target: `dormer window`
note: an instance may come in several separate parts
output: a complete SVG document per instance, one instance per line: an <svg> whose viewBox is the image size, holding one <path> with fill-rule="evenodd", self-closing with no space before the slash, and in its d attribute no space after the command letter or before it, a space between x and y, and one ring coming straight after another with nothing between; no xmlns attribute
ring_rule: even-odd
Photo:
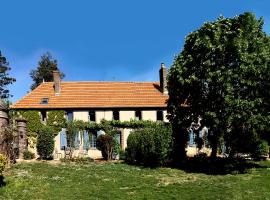
<svg viewBox="0 0 270 200"><path fill-rule="evenodd" d="M42 98L40 104L48 104L49 100L49 98Z"/></svg>

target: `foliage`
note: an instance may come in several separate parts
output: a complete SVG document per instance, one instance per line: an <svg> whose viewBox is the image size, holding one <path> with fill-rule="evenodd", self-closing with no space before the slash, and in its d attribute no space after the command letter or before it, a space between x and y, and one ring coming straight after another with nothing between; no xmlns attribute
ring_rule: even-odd
<svg viewBox="0 0 270 200"><path fill-rule="evenodd" d="M27 135L31 137L32 136L36 138L39 132L39 131L43 129L44 125L41 121L39 113L39 111L35 110L19 110L14 112L16 112L16 114L14 115L27 120Z"/></svg>
<svg viewBox="0 0 270 200"><path fill-rule="evenodd" d="M42 130L39 133L37 139L37 143L36 148L37 146L37 151L41 159L50 159L52 158L52 154L54 150L54 133L52 128L48 126L44 126Z"/></svg>
<svg viewBox="0 0 270 200"><path fill-rule="evenodd" d="M23 155L23 159L26 160L30 160L35 158L35 154L30 151L26 150L27 151L24 151Z"/></svg>
<svg viewBox="0 0 270 200"><path fill-rule="evenodd" d="M256 142L253 148L252 149L251 154L252 152L251 156L256 159L261 159L263 157L269 157L269 147L268 142L264 140L259 140L261 141Z"/></svg>
<svg viewBox="0 0 270 200"><path fill-rule="evenodd" d="M114 137L108 134L105 135L101 134L103 135L99 135L97 139L97 149L101 151L102 155L105 160L112 160L113 158L114 150L116 143L115 145L115 141Z"/></svg>
<svg viewBox="0 0 270 200"><path fill-rule="evenodd" d="M5 156L1 154L0 155L0 175L2 175L2 173L4 170L7 163L7 160Z"/></svg>
<svg viewBox="0 0 270 200"><path fill-rule="evenodd" d="M16 161L14 147L13 142L14 144L15 134L14 136L15 131L12 125L13 124L9 124L9 125L5 127L1 127L0 132L0 152L5 155L6 158L8 163L15 163Z"/></svg>
<svg viewBox="0 0 270 200"><path fill-rule="evenodd" d="M120 148L119 155L119 160L126 160L126 151L125 150L121 150Z"/></svg>
<svg viewBox="0 0 270 200"><path fill-rule="evenodd" d="M168 89L169 93L168 108L169 118L173 128L173 135L175 142L174 153L178 158L185 155L186 135L186 130L190 125L192 121L197 121L200 116L202 118L201 125L209 127L209 141L212 148L212 156L216 155L220 142L222 138L229 139L228 135L232 135L240 141L242 136L250 135L254 136L258 140L262 132L269 132L269 92L270 86L269 82L270 74L269 65L270 39L263 30L263 19L257 20L253 14L249 13L245 13L233 18L226 18L220 17L214 23L207 22L199 29L193 32L187 36L183 50L175 59L172 67L169 72L168 79ZM230 144L230 140L226 140L226 145Z"/></svg>
<svg viewBox="0 0 270 200"><path fill-rule="evenodd" d="M35 89L36 87L44 81L47 82L52 82L53 80L53 73L51 73L55 70L59 70L57 64L57 60L53 59L52 55L48 52L41 56L41 60L38 62L38 66L37 69L31 70L30 75L34 83L31 86L31 90ZM64 78L65 75L62 73L60 74L61 78Z"/></svg>
<svg viewBox="0 0 270 200"><path fill-rule="evenodd" d="M68 149L70 152L70 156L72 159L73 153L76 147L75 146L75 138L78 132L85 130L85 126L86 122L79 120L75 120L73 121L68 121L67 124L66 134L67 138L67 143Z"/></svg>
<svg viewBox="0 0 270 200"><path fill-rule="evenodd" d="M116 130L115 128L129 128L134 129L146 127L153 126L157 124L164 124L164 122L155 122L147 120L136 120L124 121L114 120L110 121L102 119L100 123L92 122L87 122L80 120L75 120L68 122L67 128L69 126L73 128L75 131L84 130L95 131L102 130L107 133L111 132L112 131L111 135L114 135Z"/></svg>
<svg viewBox="0 0 270 200"><path fill-rule="evenodd" d="M18 110L13 112L15 113L13 114L15 118L17 117L22 118L27 120L27 131L28 137L37 137L39 131L43 129L44 125L41 121L40 115L38 110ZM55 134L62 130L61 129L66 127L65 111L61 110L53 110L47 112L47 119L46 123L48 127L49 126L53 129Z"/></svg>
<svg viewBox="0 0 270 200"><path fill-rule="evenodd" d="M66 127L66 123L65 112L64 110L51 110L53 111L48 111L47 114L47 119L46 123L47 125L52 127L54 130L54 132L55 134L59 132L64 128Z"/></svg>
<svg viewBox="0 0 270 200"><path fill-rule="evenodd" d="M172 139L171 126L158 125L140 129L134 130L129 136L127 141L126 156L126 162L136 164L141 164L147 166L156 166L165 165L169 159L171 151L172 145Z"/></svg>
<svg viewBox="0 0 270 200"><path fill-rule="evenodd" d="M8 71L11 70L11 69L7 60L1 53L1 50L0 52L0 99L8 99L11 95L9 93L9 89L8 91L7 86L15 82L16 80L15 78L9 77Z"/></svg>

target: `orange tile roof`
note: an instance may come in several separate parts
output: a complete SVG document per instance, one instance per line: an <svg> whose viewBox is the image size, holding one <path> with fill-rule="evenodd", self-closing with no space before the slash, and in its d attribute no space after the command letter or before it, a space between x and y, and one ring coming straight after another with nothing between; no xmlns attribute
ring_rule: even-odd
<svg viewBox="0 0 270 200"><path fill-rule="evenodd" d="M47 109L68 108L104 108L137 107L166 107L166 100L168 99L168 95L162 94L159 90L159 84L156 82L61 82L61 90L60 95L55 95L53 86L53 82L45 82L39 86L20 100L10 107L14 109L39 109L43 108ZM40 104L42 98L49 98L48 104Z"/></svg>

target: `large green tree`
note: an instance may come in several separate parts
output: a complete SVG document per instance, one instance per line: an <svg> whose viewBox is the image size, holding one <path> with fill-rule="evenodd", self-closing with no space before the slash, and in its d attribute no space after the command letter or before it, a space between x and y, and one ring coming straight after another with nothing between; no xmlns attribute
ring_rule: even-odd
<svg viewBox="0 0 270 200"><path fill-rule="evenodd" d="M30 75L33 81L33 83L31 86L31 90L35 89L38 86L44 81L46 82L50 82L53 81L53 73L51 73L55 70L59 70L58 67L57 60L53 58L51 54L48 52L41 56L41 60L38 62L38 66L37 69L35 69L31 70ZM64 73L62 73L60 74L61 78L64 78Z"/></svg>
<svg viewBox="0 0 270 200"><path fill-rule="evenodd" d="M169 94L168 107L169 117L173 126L175 143L174 148L174 156L181 159L185 154L185 149L187 134L187 129L192 121L196 121L200 117L202 118L201 125L209 127L209 140L212 147L212 156L216 155L220 142L225 139L227 147L232 148L232 143L233 137L237 144L233 147L240 146L239 142L244 138L251 143L258 138L262 137L262 133L267 133L269 125L269 103L270 43L269 38L263 30L263 19L257 20L253 14L249 13L245 13L233 18L226 18L220 17L214 22L207 22L199 29L193 32L187 36L183 50L176 58L169 72L168 79L168 88ZM243 147L243 151L247 150L248 142Z"/></svg>
<svg viewBox="0 0 270 200"><path fill-rule="evenodd" d="M1 50L0 53L0 98L3 99L7 99L11 96L8 89L7 90L7 86L15 82L16 80L16 79L9 76L8 72L11 68L10 69L9 64L7 60L1 53Z"/></svg>

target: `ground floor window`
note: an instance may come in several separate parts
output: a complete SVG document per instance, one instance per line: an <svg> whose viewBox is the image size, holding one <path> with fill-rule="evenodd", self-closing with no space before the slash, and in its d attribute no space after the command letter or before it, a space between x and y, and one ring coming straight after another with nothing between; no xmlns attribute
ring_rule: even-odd
<svg viewBox="0 0 270 200"><path fill-rule="evenodd" d="M101 133L102 135L102 131L92 131L90 132L85 130L85 131L74 134L73 142L72 146L73 145L76 150L79 150L81 146L82 146L84 150L95 149L97 148L96 144L97 138ZM65 150L70 144L71 143L67 140L70 138L68 138L65 130L64 130L60 132L60 148L61 150ZM119 139L116 139L120 141L120 136L119 134Z"/></svg>
<svg viewBox="0 0 270 200"><path fill-rule="evenodd" d="M65 130L62 130L60 133L60 149L63 150L67 149L67 147L69 147L71 142L69 140L69 138L68 138ZM80 148L81 140L81 136L80 132L78 132L74 134L73 142L72 147L73 145L76 150L78 150Z"/></svg>
<svg viewBox="0 0 270 200"><path fill-rule="evenodd" d="M189 141L188 142L189 146L195 146L195 135L192 129L191 129L189 133Z"/></svg>
<svg viewBox="0 0 270 200"><path fill-rule="evenodd" d="M87 150L88 151L90 147L89 133L86 131L84 131L83 134L83 150Z"/></svg>
<svg viewBox="0 0 270 200"><path fill-rule="evenodd" d="M95 149L96 149L96 143L97 137L97 133L98 132L94 131L90 133L90 148Z"/></svg>

